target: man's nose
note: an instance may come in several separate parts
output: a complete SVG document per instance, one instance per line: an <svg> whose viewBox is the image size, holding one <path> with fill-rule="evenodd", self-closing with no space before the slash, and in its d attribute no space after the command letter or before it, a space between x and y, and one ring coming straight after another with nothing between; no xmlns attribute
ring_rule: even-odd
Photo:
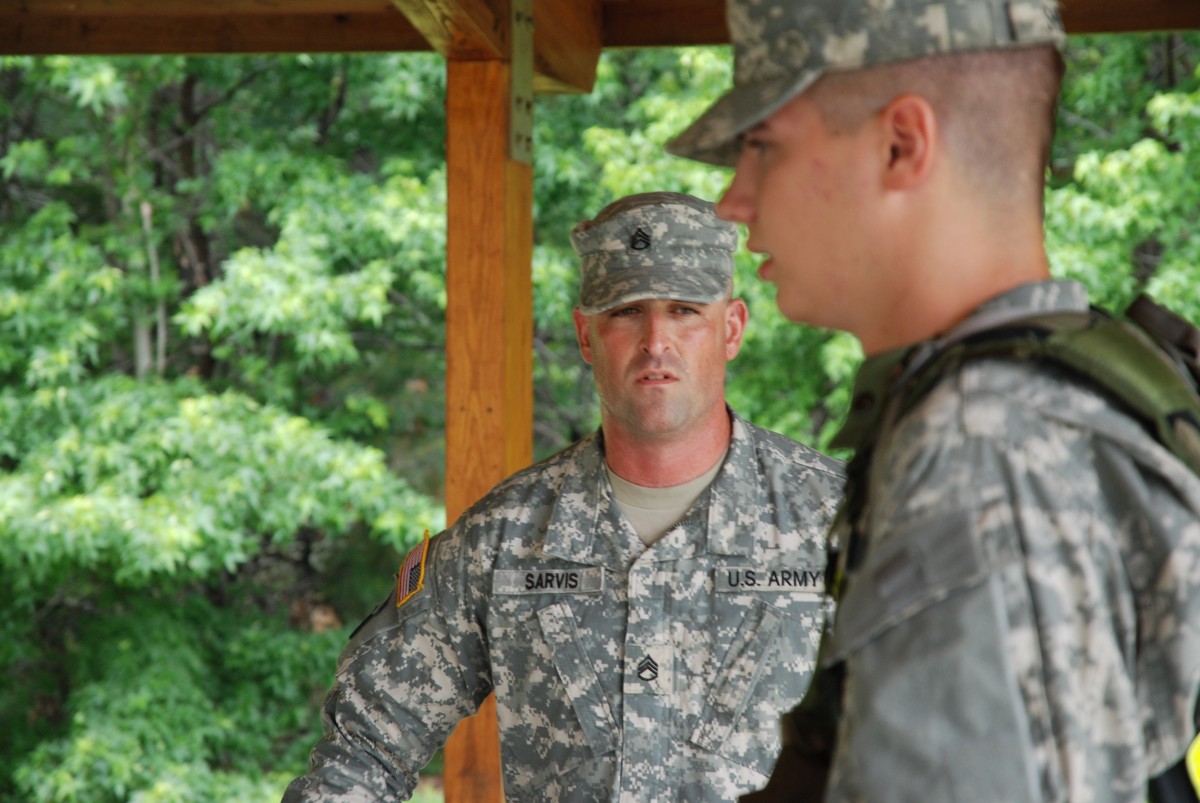
<svg viewBox="0 0 1200 803"><path fill-rule="evenodd" d="M739 159L733 178L715 206L716 214L723 219L738 223L746 224L750 222L753 216L753 197L750 191L750 186L749 170L742 165L743 159Z"/></svg>
<svg viewBox="0 0 1200 803"><path fill-rule="evenodd" d="M652 356L659 356L670 349L669 329L669 322L666 314L658 311L651 311L645 317L642 348L648 354Z"/></svg>

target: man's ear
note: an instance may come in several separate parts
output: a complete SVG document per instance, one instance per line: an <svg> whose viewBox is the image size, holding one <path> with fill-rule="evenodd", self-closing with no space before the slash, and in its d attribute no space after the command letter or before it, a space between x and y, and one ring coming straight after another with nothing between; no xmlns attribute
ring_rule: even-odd
<svg viewBox="0 0 1200 803"><path fill-rule="evenodd" d="M725 317L726 333L725 348L727 360L732 360L739 353L748 320L748 309L743 299L739 298L732 298L727 304Z"/></svg>
<svg viewBox="0 0 1200 803"><path fill-rule="evenodd" d="M936 115L930 103L923 97L913 94L903 94L893 99L884 109L878 118L883 128L884 143L887 148L887 159L884 181L885 188L892 190L904 190L918 186L928 179L932 172L938 151L940 132Z"/></svg>
<svg viewBox="0 0 1200 803"><path fill-rule="evenodd" d="M592 360L590 338L590 329L588 317L582 313L577 306L573 311L573 315L580 351L583 358L586 363L591 364Z"/></svg>

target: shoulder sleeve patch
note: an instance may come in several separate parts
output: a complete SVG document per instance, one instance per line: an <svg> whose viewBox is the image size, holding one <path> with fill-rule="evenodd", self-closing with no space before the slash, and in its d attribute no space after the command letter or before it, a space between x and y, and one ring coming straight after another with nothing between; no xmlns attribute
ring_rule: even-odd
<svg viewBox="0 0 1200 803"><path fill-rule="evenodd" d="M401 565L397 579L397 588L396 607L400 607L424 588L425 570L426 562L430 540L428 530L426 530L420 543L411 550Z"/></svg>

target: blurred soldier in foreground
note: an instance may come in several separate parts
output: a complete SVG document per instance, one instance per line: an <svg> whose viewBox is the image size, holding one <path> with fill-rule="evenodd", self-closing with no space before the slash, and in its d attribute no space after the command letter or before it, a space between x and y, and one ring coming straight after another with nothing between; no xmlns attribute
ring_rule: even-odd
<svg viewBox="0 0 1200 803"><path fill-rule="evenodd" d="M572 232L582 262L582 286L575 320L582 357L591 364L602 405L600 431L498 485L445 532L415 548L401 567L397 589L358 630L342 655L325 710L326 735L313 751L309 774L291 783L284 801L338 801L407 798L421 769L459 720L475 712L490 691L496 693L505 793L511 801L727 801L765 782L779 748L778 712L798 702L810 678L826 610L824 534L840 499L843 466L813 450L742 420L723 401L726 364L739 350L748 316L744 302L731 296L736 227L715 217L710 204L682 194L652 193L619 200Z"/></svg>
<svg viewBox="0 0 1200 803"><path fill-rule="evenodd" d="M805 701L784 719L785 747L768 790L743 800L918 801L1143 801L1149 778L1180 759L1193 733L1200 661L1200 480L1119 404L1086 379L1052 364L1012 356L945 361L915 389L908 381L970 333L1035 314L1087 310L1086 290L1075 282L1051 280L1043 239L1043 192L1062 71L1060 10L1054 0L731 0L727 12L736 55L735 87L667 148L680 155L737 168L717 213L748 227L748 248L766 255L760 275L777 286L777 305L792 320L851 332L868 355L856 381L853 409L837 444L854 448L846 500L830 541L838 547L835 624L822 645L821 668Z"/></svg>

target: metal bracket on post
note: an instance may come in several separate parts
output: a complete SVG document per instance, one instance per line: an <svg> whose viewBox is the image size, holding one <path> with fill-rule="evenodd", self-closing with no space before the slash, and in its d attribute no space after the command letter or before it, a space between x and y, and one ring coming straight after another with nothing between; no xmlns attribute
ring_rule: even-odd
<svg viewBox="0 0 1200 803"><path fill-rule="evenodd" d="M511 20L511 74L509 155L512 160L532 165L533 143L533 117L534 103L533 80L533 20L532 0L510 0Z"/></svg>

